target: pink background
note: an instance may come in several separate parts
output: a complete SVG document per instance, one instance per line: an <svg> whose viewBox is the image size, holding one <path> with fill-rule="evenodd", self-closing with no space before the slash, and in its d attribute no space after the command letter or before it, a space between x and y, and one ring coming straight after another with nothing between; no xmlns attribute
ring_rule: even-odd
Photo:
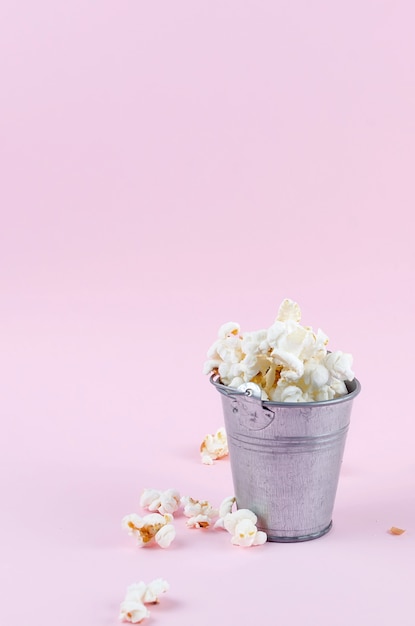
<svg viewBox="0 0 415 626"><path fill-rule="evenodd" d="M414 263L415 51L413 3L394 0L325 1L95 1L3 1L0 5L0 212L0 389L2 426L1 449L1 624L44 626L108 626L115 624L127 584L162 576L172 587L152 613L149 623L190 625L233 624L414 625L415 501L413 381L414 314L413 277ZM136 511L143 487L169 488L216 503L232 493L229 460L203 467L197 451L202 437L222 425L220 399L200 370L220 323L236 319L247 331L270 325L284 296L300 302L304 324L322 328L330 337L329 347L352 352L363 391L355 402L334 514L334 529L324 538L304 544L269 544L248 551L231 546L227 533L186 530L183 518L177 518L178 538L170 549L138 549L119 527L123 515ZM407 529L399 538L386 533L393 524Z"/></svg>

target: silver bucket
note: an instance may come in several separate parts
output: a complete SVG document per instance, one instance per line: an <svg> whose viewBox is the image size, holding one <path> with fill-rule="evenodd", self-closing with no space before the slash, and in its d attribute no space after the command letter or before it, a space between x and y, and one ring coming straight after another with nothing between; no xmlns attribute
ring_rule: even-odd
<svg viewBox="0 0 415 626"><path fill-rule="evenodd" d="M297 403L262 401L260 388L254 384L248 383L249 388L244 392L220 384L218 377L212 376L211 382L221 394L237 508L251 509L258 517L257 528L266 532L269 541L284 542L298 542L317 538L327 533L332 525L332 515L353 400L360 391L360 384L356 379L346 383L349 393L335 400Z"/></svg>

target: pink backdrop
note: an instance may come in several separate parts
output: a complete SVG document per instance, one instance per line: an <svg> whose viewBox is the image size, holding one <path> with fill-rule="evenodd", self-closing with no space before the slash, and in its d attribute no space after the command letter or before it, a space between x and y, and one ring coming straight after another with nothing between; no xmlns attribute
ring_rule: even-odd
<svg viewBox="0 0 415 626"><path fill-rule="evenodd" d="M415 68L414 7L411 1L362 0L343 3L324 1L88 1L3 1L0 6L0 212L0 395L2 423L1 451L1 624L44 626L108 626L115 624L127 584L162 576L172 587L152 613L151 623L187 626L231 623L412 626L415 549L414 412L411 408L415 303L413 293L414 247ZM167 550L140 549L120 530L121 517L136 510L143 487L170 488L217 504L232 492L229 460L203 467L197 451L202 437L222 425L220 399L200 370L220 323L236 319L247 331L270 325L284 296L300 302L304 324L322 328L330 337L330 347L352 352L363 391L355 403L334 513L334 528L326 537L306 544L269 544L248 551L231 546L227 534L187 530L179 517L177 541ZM399 538L386 533L392 524L407 529Z"/></svg>

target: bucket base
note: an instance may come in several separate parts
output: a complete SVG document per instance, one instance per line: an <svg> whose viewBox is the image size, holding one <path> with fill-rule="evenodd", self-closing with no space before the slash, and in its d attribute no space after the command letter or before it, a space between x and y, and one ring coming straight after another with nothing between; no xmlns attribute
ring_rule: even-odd
<svg viewBox="0 0 415 626"><path fill-rule="evenodd" d="M267 540L271 542L280 542L284 543L297 542L301 542L316 539L323 536L329 532L332 527L332 520L327 527L321 531L312 534L294 537L280 536L273 536L267 533Z"/></svg>

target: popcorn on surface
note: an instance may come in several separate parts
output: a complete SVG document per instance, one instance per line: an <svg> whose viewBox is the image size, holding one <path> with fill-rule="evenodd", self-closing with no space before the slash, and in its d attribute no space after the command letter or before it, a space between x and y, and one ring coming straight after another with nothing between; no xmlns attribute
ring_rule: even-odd
<svg viewBox="0 0 415 626"><path fill-rule="evenodd" d="M144 582L134 583L127 588L126 596L120 607L120 620L135 623L139 623L151 615L145 604L155 604L159 602L159 596L169 589L169 584L164 580L160 578L150 582L147 586Z"/></svg>
<svg viewBox="0 0 415 626"><path fill-rule="evenodd" d="M206 528L212 525L213 520L218 516L218 511L212 507L212 505L207 501L202 501L196 500L188 496L183 496L180 501L184 507L184 515L189 518L186 525L190 528Z"/></svg>
<svg viewBox="0 0 415 626"><path fill-rule="evenodd" d="M150 616L150 613L147 608L142 602L133 600L126 598L121 604L120 608L120 612L119 619L122 621L127 621L133 623L139 623Z"/></svg>
<svg viewBox="0 0 415 626"><path fill-rule="evenodd" d="M240 509L236 511L227 513L223 519L223 527L232 535L231 542L235 545L245 547L249 547L264 544L267 540L266 532L260 531L256 528L257 516L251 511L247 509Z"/></svg>
<svg viewBox="0 0 415 626"><path fill-rule="evenodd" d="M169 514L162 515L158 513L153 513L142 517L136 514L131 514L124 517L122 521L122 528L136 538L139 546L144 546L153 542L157 543L160 547L165 548L169 546L175 537L175 529L172 523L174 517Z"/></svg>
<svg viewBox="0 0 415 626"><path fill-rule="evenodd" d="M236 502L236 496L232 496L224 499L221 504L219 508L219 519L215 522L214 528L220 528L225 529L224 522L224 518L231 512L233 507Z"/></svg>
<svg viewBox="0 0 415 626"><path fill-rule="evenodd" d="M140 498L140 505L152 512L156 511L163 515L166 514L172 514L177 511L180 506L180 493L174 489L169 489L165 491L161 491L153 489L145 489Z"/></svg>
<svg viewBox="0 0 415 626"><path fill-rule="evenodd" d="M202 460L202 463L212 465L214 460L222 458L228 455L229 452L226 433L224 428L219 428L215 434L207 434L200 447L200 451Z"/></svg>
<svg viewBox="0 0 415 626"><path fill-rule="evenodd" d="M219 511L219 518L215 524L215 528L221 528L226 530L232 535L231 542L235 545L246 547L264 544L267 540L266 532L260 531L256 528L257 516L251 511L247 509L241 509L231 512L237 499L234 497L228 497L221 503Z"/></svg>
<svg viewBox="0 0 415 626"><path fill-rule="evenodd" d="M344 381L353 380L352 355L339 351L327 353L328 338L320 329L315 333L311 328L300 325L301 311L299 305L291 300L285 299L280 306L275 322L267 329L241 334L239 325L233 322L224 325L219 329L218 338L208 352L208 359L205 363L204 373L218 373L222 384L235 388L244 383L253 382L260 386L263 399L281 402L307 402L329 400L345 395L347 391Z"/></svg>

